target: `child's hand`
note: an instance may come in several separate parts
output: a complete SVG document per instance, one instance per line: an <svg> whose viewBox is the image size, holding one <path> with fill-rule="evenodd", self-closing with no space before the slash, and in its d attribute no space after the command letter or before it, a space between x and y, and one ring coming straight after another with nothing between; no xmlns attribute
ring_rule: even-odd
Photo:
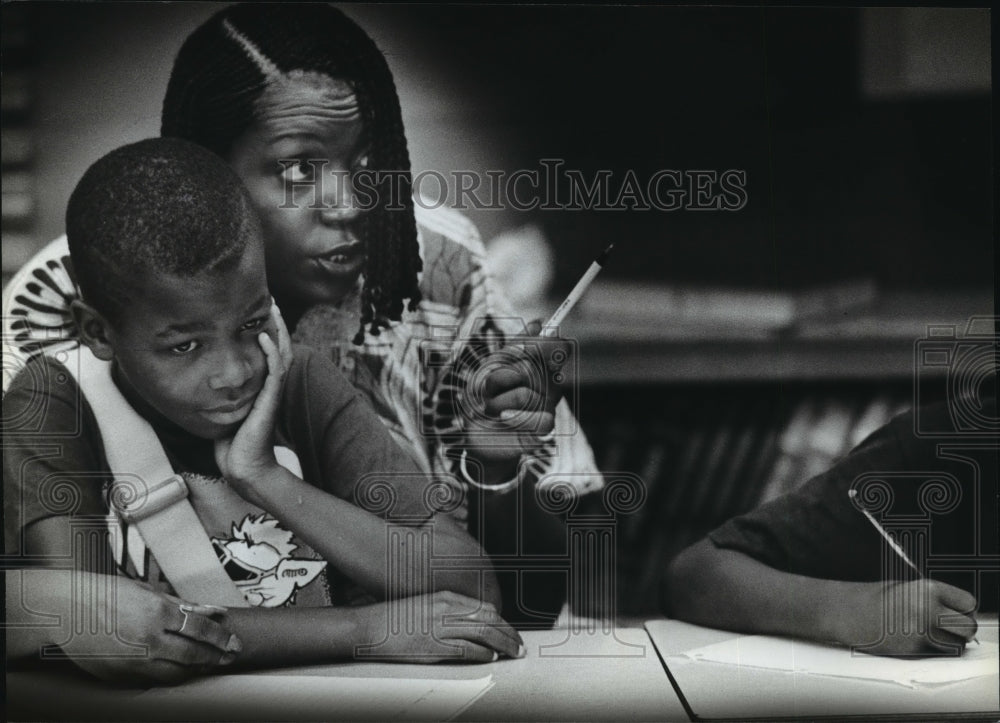
<svg viewBox="0 0 1000 723"><path fill-rule="evenodd" d="M515 464L522 454L540 446L539 438L549 434L554 429L555 409L563 395L563 390L571 383L566 374L572 350L570 343L557 338L537 336L541 329L541 323L536 321L529 325L528 334L536 338L528 342L503 348L485 361L486 376L473 375L466 398L472 400L470 419L466 420L469 433L466 440L470 454L485 465Z"/></svg>
<svg viewBox="0 0 1000 723"><path fill-rule="evenodd" d="M265 355L268 371L262 388L254 402L250 412L232 438L217 440L215 444L215 460L223 475L242 495L253 497L253 483L267 478L278 465L274 456L274 427L283 387L284 376L292 360L290 338L276 305L272 305L271 313L278 341L277 346L268 333L262 331L258 336L258 341Z"/></svg>
<svg viewBox="0 0 1000 723"><path fill-rule="evenodd" d="M242 643L224 625L225 608L188 603L175 597L154 591L146 585L124 577L115 577L115 594L96 601L97 596L83 595L78 598L81 608L76 612L85 620L114 619L117 641L148 646L145 656L122 655L121 642L111 643L103 634L87 638L85 644L78 635L73 638L74 647L67 652L76 665L101 679L117 683L130 682L144 684L175 684L194 676L206 673L215 667L230 665L242 650Z"/></svg>
<svg viewBox="0 0 1000 723"><path fill-rule="evenodd" d="M491 662L500 657L523 657L523 642L519 634L501 618L493 605L455 593L447 591L395 600L367 607L368 618L364 635L374 648L358 647L355 656L357 660L377 660L426 663L447 662ZM391 620L403 621L401 625L390 625ZM416 620L414 625L407 624L408 620Z"/></svg>
<svg viewBox="0 0 1000 723"><path fill-rule="evenodd" d="M966 591L938 581L922 579L906 583L887 583L879 582L854 585L842 612L840 643L860 646L867 653L891 656L958 655L977 630L974 614L977 599Z"/></svg>
<svg viewBox="0 0 1000 723"><path fill-rule="evenodd" d="M271 318L277 340L277 344L283 366L286 370L290 367L293 360L293 355L289 333L285 324L279 308L272 298L272 305L270 311Z"/></svg>

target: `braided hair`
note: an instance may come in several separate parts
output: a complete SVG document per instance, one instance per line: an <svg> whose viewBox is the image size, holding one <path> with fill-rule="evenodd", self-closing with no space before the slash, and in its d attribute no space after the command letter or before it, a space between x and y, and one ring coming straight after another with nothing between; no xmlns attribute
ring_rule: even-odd
<svg viewBox="0 0 1000 723"><path fill-rule="evenodd" d="M358 221L358 232L367 253L361 297L361 325L353 343L362 344L366 323L374 336L392 320L400 320L405 300L412 312L422 297L416 277L422 267L414 220L410 163L396 87L383 54L365 32L342 12L325 4L267 3L240 3L216 13L186 39L175 61L163 104L161 134L193 140L226 158L234 142L254 123L256 103L271 80L293 71L316 72L351 84L360 107L376 198L394 201L387 209L385 202L367 211Z"/></svg>

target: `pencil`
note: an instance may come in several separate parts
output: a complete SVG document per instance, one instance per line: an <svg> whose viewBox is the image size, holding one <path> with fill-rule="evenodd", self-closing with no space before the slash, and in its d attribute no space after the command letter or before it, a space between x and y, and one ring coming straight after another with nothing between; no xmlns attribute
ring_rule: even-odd
<svg viewBox="0 0 1000 723"><path fill-rule="evenodd" d="M612 242L593 262L566 298L560 305L542 328L539 335L543 337L552 337L558 333L558 327L585 292L593 280L606 263L609 255L614 246Z"/></svg>
<svg viewBox="0 0 1000 723"><path fill-rule="evenodd" d="M921 570L916 566L898 543L894 540L874 517L866 509L859 507L860 510L878 532L885 540L889 546L905 564L917 573L918 577L923 578ZM850 498L854 500L857 494L857 490L851 489L848 493ZM973 641L978 645L980 641L974 636Z"/></svg>
<svg viewBox="0 0 1000 723"><path fill-rule="evenodd" d="M917 573L918 577L923 577L921 571L912 561L906 553L871 514L865 508L859 508L864 515L888 544L904 563ZM851 489L848 493L850 498L854 500L857 494L857 490Z"/></svg>

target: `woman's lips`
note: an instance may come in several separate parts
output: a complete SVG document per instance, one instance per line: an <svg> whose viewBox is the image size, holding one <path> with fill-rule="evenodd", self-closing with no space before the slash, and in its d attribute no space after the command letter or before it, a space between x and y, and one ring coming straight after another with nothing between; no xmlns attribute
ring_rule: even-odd
<svg viewBox="0 0 1000 723"><path fill-rule="evenodd" d="M363 251L363 245L359 242L340 245L321 255L314 256L312 260L315 265L325 272L333 274L351 273L359 270L365 259Z"/></svg>

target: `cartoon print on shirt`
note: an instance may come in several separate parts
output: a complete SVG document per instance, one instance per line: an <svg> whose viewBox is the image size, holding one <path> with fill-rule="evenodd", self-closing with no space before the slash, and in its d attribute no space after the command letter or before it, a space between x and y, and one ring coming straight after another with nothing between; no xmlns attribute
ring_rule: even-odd
<svg viewBox="0 0 1000 723"><path fill-rule="evenodd" d="M276 607L294 603L296 590L310 584L326 566L326 561L291 557L298 546L292 542L293 533L280 527L278 521L266 513L256 516L248 514L239 525L233 522L230 539L212 537L212 543L223 567L251 606Z"/></svg>

